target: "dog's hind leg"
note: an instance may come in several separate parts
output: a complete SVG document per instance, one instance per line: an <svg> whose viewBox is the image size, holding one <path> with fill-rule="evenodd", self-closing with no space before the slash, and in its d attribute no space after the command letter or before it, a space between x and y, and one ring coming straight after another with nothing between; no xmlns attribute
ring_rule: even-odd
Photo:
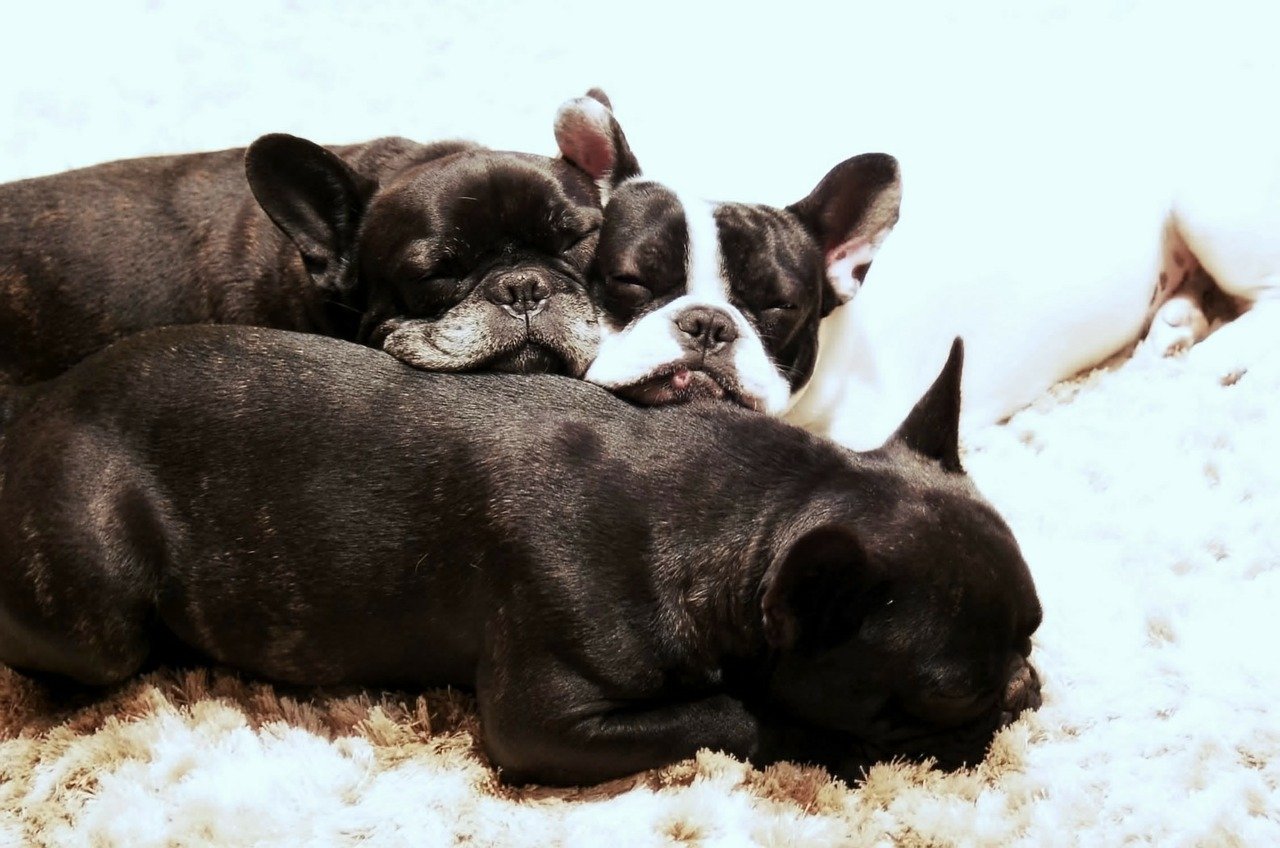
<svg viewBox="0 0 1280 848"><path fill-rule="evenodd" d="M161 543L152 503L127 463L94 445L92 437L59 439L31 439L24 442L27 452L20 456L11 441L4 453L4 487L0 494L0 624L0 661L20 671L92 685L110 685L134 673L148 656L155 587L155 559ZM31 434L30 427L8 435L11 439Z"/></svg>
<svg viewBox="0 0 1280 848"><path fill-rule="evenodd" d="M1210 331L1210 318L1206 315L1204 297L1212 284L1171 220L1165 224L1162 240L1161 264L1148 311L1146 329L1137 352L1163 357L1182 353L1205 338Z"/></svg>
<svg viewBox="0 0 1280 848"><path fill-rule="evenodd" d="M1180 237L1235 309L1244 313L1228 322L1191 352L1190 362L1217 372L1218 377L1229 382L1249 370L1273 363L1280 350L1280 152L1270 134L1239 133L1223 141L1223 149L1208 159L1212 167L1190 168L1175 200L1173 219Z"/></svg>

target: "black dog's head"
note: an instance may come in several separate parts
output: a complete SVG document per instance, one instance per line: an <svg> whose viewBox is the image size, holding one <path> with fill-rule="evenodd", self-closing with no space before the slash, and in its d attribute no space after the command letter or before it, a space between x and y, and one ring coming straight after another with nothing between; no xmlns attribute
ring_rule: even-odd
<svg viewBox="0 0 1280 848"><path fill-rule="evenodd" d="M838 505L802 529L775 562L764 580L762 607L766 635L777 654L770 689L783 710L806 723L836 731L858 741L867 762L894 757L934 757L944 768L979 762L996 730L1023 710L1040 706L1039 679L1028 661L1032 635L1041 622L1041 609L1027 565L1008 526L972 485L959 463L957 434L962 351L958 341L942 374L885 447L864 456L872 485L856 519L844 518Z"/></svg>
<svg viewBox="0 0 1280 848"><path fill-rule="evenodd" d="M248 180L262 208L296 245L315 284L362 313L356 338L419 368L444 371L491 370L583 374L598 350L600 329L585 277L598 241L602 205L610 188L639 170L604 94L594 91L561 107L555 128L563 159L469 147L408 166L379 184L359 173L332 151L288 135L267 135L250 146L246 158Z"/></svg>
<svg viewBox="0 0 1280 848"><path fill-rule="evenodd" d="M784 209L738 203L708 204L679 194L664 184L633 178L614 192L607 206L593 278L606 323L604 342L585 379L642 403L665 404L701 397L725 397L750 408L778 415L811 376L816 362L819 320L855 295L877 250L897 220L901 193L897 161L886 154L865 154L840 163L804 199Z"/></svg>

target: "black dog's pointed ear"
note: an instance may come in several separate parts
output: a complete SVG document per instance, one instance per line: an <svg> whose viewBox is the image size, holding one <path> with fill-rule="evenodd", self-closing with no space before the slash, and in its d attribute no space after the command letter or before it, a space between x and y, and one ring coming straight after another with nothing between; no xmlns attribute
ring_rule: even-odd
<svg viewBox="0 0 1280 848"><path fill-rule="evenodd" d="M928 458L938 461L946 471L963 472L959 457L959 422L961 407L961 388L964 353L963 341L957 337L953 342L947 361L938 377L913 408L890 441L895 441Z"/></svg>
<svg viewBox="0 0 1280 848"><path fill-rule="evenodd" d="M590 176L601 188L603 202L607 202L609 192L624 180L640 174L640 167L613 112L609 98L599 88L592 88L585 96L572 99L561 106L557 113L554 126L557 143L563 157Z"/></svg>
<svg viewBox="0 0 1280 848"><path fill-rule="evenodd" d="M761 611L765 637L772 646L784 649L799 647L814 650L852 636L865 611L862 601L867 585L867 568L863 548L851 530L837 525L827 525L807 532L772 563L764 578Z"/></svg>
<svg viewBox="0 0 1280 848"><path fill-rule="evenodd" d="M901 178L898 162L894 157L883 153L871 153L852 157L833 168L806 198L787 207L819 242L824 253L830 290L824 301L824 312L847 302L857 293L880 246L898 220L901 203Z"/></svg>
<svg viewBox="0 0 1280 848"><path fill-rule="evenodd" d="M292 240L301 254L307 271L320 288L342 295L350 294L357 282L356 246L360 223L369 199L377 187L375 183L359 174L334 153L310 141L286 134L270 134L257 139L247 150L245 160L248 182L258 203L280 230Z"/></svg>

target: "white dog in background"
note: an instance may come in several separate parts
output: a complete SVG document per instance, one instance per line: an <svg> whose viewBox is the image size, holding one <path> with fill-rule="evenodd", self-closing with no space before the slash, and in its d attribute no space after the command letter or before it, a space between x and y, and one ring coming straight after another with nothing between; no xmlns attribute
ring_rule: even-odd
<svg viewBox="0 0 1280 848"><path fill-rule="evenodd" d="M930 197L928 183L904 160L902 218L874 261L860 296L825 319L814 379L795 396L785 417L856 449L878 446L894 429L940 366L953 336L965 337L964 420L968 428L1006 419L1055 384L1140 342L1136 355L1165 356L1186 352L1225 381L1237 379L1270 347L1280 346L1280 148L1266 149L1272 135L1230 139L1230 154L1166 160L1166 167L1142 167L1141 159L1122 161L1095 182L1067 169L1055 175L1044 161L1030 163L1022 172L1035 176L984 187L980 178L946 198Z"/></svg>

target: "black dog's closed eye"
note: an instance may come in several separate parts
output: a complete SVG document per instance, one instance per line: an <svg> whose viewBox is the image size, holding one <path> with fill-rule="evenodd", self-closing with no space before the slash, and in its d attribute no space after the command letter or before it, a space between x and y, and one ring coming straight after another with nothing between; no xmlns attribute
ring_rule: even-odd
<svg viewBox="0 0 1280 848"><path fill-rule="evenodd" d="M411 313L430 318L438 318L461 300L465 295L465 287L461 280L452 277L423 275L401 286L401 297L403 304Z"/></svg>
<svg viewBox="0 0 1280 848"><path fill-rule="evenodd" d="M613 275L609 279L605 292L606 296L610 299L613 305L632 310L642 307L652 300L652 291L644 285L640 278L633 275Z"/></svg>

